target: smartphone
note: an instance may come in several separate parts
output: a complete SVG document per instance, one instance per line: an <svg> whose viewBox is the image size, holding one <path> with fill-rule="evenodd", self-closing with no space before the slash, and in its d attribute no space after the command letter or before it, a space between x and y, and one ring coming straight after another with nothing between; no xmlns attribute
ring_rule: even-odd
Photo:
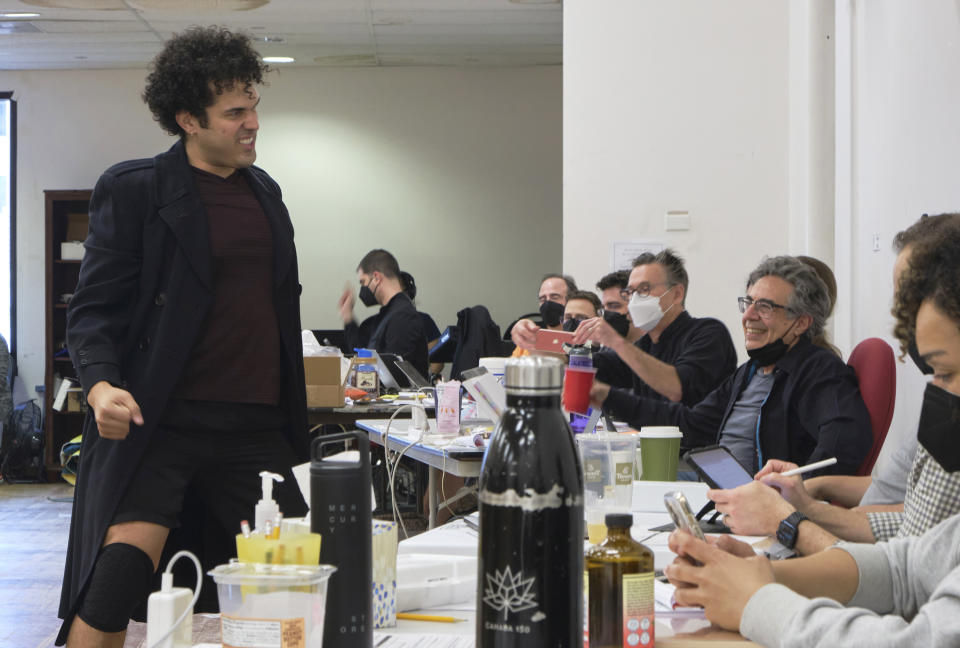
<svg viewBox="0 0 960 648"><path fill-rule="evenodd" d="M554 331L542 328L537 331L535 345L536 350L553 352L558 353L565 353L563 346L564 343L571 343L574 336L574 332L560 331Z"/></svg>
<svg viewBox="0 0 960 648"><path fill-rule="evenodd" d="M703 532L691 509L685 495L680 491L673 491L664 494L664 502L666 509L677 528L686 530L695 537L701 540L705 540Z"/></svg>
<svg viewBox="0 0 960 648"><path fill-rule="evenodd" d="M741 465L727 448L718 445L690 450L685 457L687 463L691 465L702 479L713 489L730 489L753 481L753 476Z"/></svg>

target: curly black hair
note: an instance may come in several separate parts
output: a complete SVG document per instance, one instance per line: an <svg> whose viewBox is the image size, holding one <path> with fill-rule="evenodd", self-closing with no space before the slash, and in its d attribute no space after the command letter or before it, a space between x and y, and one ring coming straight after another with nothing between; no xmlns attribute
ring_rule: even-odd
<svg viewBox="0 0 960 648"><path fill-rule="evenodd" d="M248 36L234 33L223 27L210 26L206 27L192 27L169 40L153 62L142 97L158 123L170 134L184 137L185 133L176 120L177 113L184 110L195 116L203 127L207 126L206 108L214 103L215 96L239 84L243 87L263 83L263 77L269 70L252 46Z"/></svg>
<svg viewBox="0 0 960 648"><path fill-rule="evenodd" d="M626 270L619 270L603 276L596 284L596 288L603 291L613 287L617 287L624 290L628 285L630 273Z"/></svg>
<svg viewBox="0 0 960 648"><path fill-rule="evenodd" d="M906 354L911 341L915 338L917 315L922 302L929 300L941 311L960 326L960 222L955 221L942 224L934 235L912 242L913 249L905 271L900 280L895 296L892 312L895 318L894 334L900 343L901 358Z"/></svg>
<svg viewBox="0 0 960 648"><path fill-rule="evenodd" d="M934 215L922 214L920 218L908 228L897 233L893 240L893 250L899 254L905 248L922 239L936 235L941 228L950 223L960 221L960 213L943 213Z"/></svg>

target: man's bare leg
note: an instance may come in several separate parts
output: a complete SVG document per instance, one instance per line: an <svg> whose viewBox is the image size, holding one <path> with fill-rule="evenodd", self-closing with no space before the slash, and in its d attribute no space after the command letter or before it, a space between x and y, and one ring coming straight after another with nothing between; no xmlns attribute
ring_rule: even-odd
<svg viewBox="0 0 960 648"><path fill-rule="evenodd" d="M136 521L115 524L108 529L103 546L119 542L132 545L140 549L149 556L156 571L169 531L166 527L148 522ZM83 621L79 616L75 616L70 629L66 644L67 648L122 648L125 638L126 631L107 633L95 629Z"/></svg>

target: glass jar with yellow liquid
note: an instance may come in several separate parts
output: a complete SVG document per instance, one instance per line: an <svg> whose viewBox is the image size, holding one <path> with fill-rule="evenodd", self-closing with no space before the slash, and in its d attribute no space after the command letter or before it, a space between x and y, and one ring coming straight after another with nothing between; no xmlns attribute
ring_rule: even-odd
<svg viewBox="0 0 960 648"><path fill-rule="evenodd" d="M584 628L585 644L592 648L652 648L654 644L654 553L645 546L633 540L630 534L633 519L630 513L611 513L606 515L606 538L586 551L584 563Z"/></svg>

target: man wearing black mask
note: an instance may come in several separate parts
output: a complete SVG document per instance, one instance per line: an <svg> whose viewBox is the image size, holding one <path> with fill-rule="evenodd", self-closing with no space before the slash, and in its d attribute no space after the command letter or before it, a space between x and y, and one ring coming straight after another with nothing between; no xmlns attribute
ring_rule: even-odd
<svg viewBox="0 0 960 648"><path fill-rule="evenodd" d="M591 402L638 427L645 425L678 425L683 433L684 448L723 444L751 474L760 470L769 458L804 464L836 456L837 464L828 472L853 474L873 444L869 415L861 398L855 373L832 352L810 342L822 332L830 304L825 285L810 267L793 257L782 256L764 259L748 278L746 296L738 298L747 352L751 359L694 407L636 396L627 391L596 383L591 392Z"/></svg>
<svg viewBox="0 0 960 648"><path fill-rule="evenodd" d="M630 271L620 270L606 274L597 282L595 287L600 293L600 298L602 309L602 316L615 332L632 343L639 339L644 335L643 331L633 326L629 316L628 304L629 298L626 294L629 282Z"/></svg>
<svg viewBox="0 0 960 648"><path fill-rule="evenodd" d="M586 291L576 291L569 294L564 309L562 324L561 326L564 331L571 332L575 331L581 322L591 318L598 317L601 310L601 303L597 295L592 292Z"/></svg>
<svg viewBox="0 0 960 648"><path fill-rule="evenodd" d="M400 355L424 375L428 374L427 342L422 320L411 300L404 292L400 277L400 270L396 258L386 250L374 249L366 254L357 266L357 276L360 287L359 298L365 306L370 307L380 304L380 312L358 324L354 318L353 309L355 301L352 289L346 287L338 302L339 313L343 322L347 347L352 348L369 348L381 353L390 353Z"/></svg>
<svg viewBox="0 0 960 648"><path fill-rule="evenodd" d="M546 275L542 279L538 293L539 309L544 328L557 331L561 330L566 303L569 295L579 290L573 278L568 275L551 273ZM513 355L524 355L534 350L536 342L536 334L540 327L531 320L527 319L520 319L513 326L511 330L511 337L517 348Z"/></svg>
<svg viewBox="0 0 960 648"><path fill-rule="evenodd" d="M667 249L656 254L646 253L637 257L623 287L615 297L613 288L603 289L604 316L585 321L578 328L573 343L582 344L591 339L607 348L594 356L598 382L630 390L633 396L677 402L693 407L733 372L736 366L736 353L727 327L717 319L692 317L684 308L690 280L682 260L674 251ZM612 318L607 312L607 304L622 307L631 314L629 320L615 312ZM629 325L627 338L616 326Z"/></svg>

